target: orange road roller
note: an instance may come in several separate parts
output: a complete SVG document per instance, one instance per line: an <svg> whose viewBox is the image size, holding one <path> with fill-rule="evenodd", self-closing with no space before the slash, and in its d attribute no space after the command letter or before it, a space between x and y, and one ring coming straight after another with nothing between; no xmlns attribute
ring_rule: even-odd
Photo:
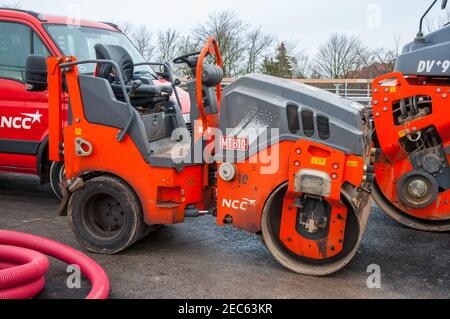
<svg viewBox="0 0 450 319"><path fill-rule="evenodd" d="M160 226L185 222L185 218L214 215L219 226L229 225L261 236L274 257L286 268L296 273L319 276L329 275L343 268L354 256L361 242L371 208L370 188L374 179L373 132L368 108L330 93L286 80L258 74L245 76L222 90L222 61L216 40L211 37L202 50L175 59L174 63L187 65L192 74L187 86L191 101L190 120L183 116L177 97L178 80L167 86L151 82L134 72L134 63L129 53L121 47L112 45L96 45L97 60L78 61L75 57L30 57L27 64L27 83L31 89L49 89L50 111L50 160L65 162L67 179L62 185L64 196L59 213L67 216L73 232L80 243L93 253L116 254L126 249ZM79 74L77 65L96 64L95 74ZM67 125L60 125L67 109L69 120Z"/></svg>

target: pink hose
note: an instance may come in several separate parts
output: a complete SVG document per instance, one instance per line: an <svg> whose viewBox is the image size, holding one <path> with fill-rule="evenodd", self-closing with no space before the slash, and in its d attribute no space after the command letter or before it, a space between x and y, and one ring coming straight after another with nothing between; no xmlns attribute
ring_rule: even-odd
<svg viewBox="0 0 450 319"><path fill-rule="evenodd" d="M0 230L0 299L28 299L37 295L45 286L45 275L49 266L47 255L55 258L70 265L77 265L91 283L92 287L87 299L104 299L108 298L110 286L108 277L104 270L94 261L89 257L74 249L65 245L47 239L32 235L9 231Z"/></svg>

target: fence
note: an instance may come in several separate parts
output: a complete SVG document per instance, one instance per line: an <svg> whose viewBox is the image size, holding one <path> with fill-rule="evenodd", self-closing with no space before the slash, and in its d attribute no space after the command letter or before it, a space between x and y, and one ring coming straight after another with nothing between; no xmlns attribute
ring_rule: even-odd
<svg viewBox="0 0 450 319"><path fill-rule="evenodd" d="M366 79L297 79L292 79L294 82L306 84L323 89L341 96L355 101L361 103L370 105L372 100L372 80ZM225 86L232 83L236 79L225 79L222 84Z"/></svg>

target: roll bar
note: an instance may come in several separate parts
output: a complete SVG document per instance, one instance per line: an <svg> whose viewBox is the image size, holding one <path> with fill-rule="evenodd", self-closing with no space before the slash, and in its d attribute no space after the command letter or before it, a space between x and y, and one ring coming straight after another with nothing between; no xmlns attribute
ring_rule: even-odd
<svg viewBox="0 0 450 319"><path fill-rule="evenodd" d="M123 141L131 126L135 117L135 113L132 106L125 84L120 67L115 61L109 60L79 60L81 61L68 62L60 64L61 70L65 71L64 69L70 68L73 66L84 64L111 64L116 70L117 74L124 98L130 112L130 118L125 127L119 133L117 137L119 142Z"/></svg>

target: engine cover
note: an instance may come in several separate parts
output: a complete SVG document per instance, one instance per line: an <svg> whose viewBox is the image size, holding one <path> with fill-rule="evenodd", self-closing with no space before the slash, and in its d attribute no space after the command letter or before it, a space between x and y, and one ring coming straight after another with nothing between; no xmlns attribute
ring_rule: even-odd
<svg viewBox="0 0 450 319"><path fill-rule="evenodd" d="M224 91L221 109L220 126L222 133L228 137L243 138L248 138L250 147L248 152L237 151L239 160L244 156L252 156L257 150L258 136L274 129L279 129L279 136L271 134L267 142L267 147L282 141L295 141L301 138L320 143L348 154L363 156L367 154L371 139L371 130L368 112L368 108L362 105L317 88L287 80L260 74L253 74L241 78L230 85Z"/></svg>
<svg viewBox="0 0 450 319"><path fill-rule="evenodd" d="M398 57L395 68L395 71L400 72L406 75L429 76L446 77L450 76L450 25L440 29L425 36L422 40L409 43L404 48L402 54Z"/></svg>

